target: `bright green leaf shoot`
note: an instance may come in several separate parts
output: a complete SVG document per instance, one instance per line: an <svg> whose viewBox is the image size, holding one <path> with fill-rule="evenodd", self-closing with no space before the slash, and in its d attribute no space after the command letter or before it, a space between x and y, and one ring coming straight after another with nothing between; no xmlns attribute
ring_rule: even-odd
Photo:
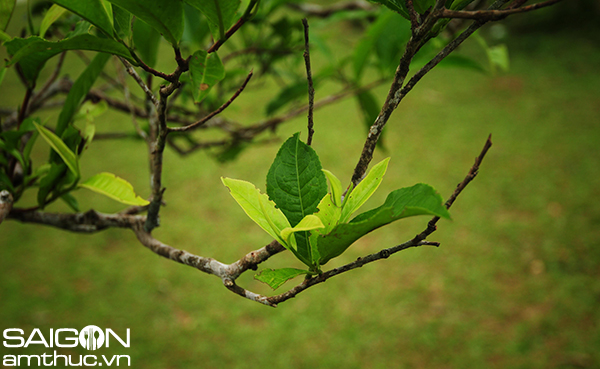
<svg viewBox="0 0 600 369"><path fill-rule="evenodd" d="M132 185L125 180L111 173L103 172L94 176L79 184L79 187L85 188L106 196L124 204L138 206L144 206L149 204L150 202L136 195Z"/></svg>
<svg viewBox="0 0 600 369"><path fill-rule="evenodd" d="M73 173L76 177L80 177L80 173L78 159L74 152L70 150L64 142L55 134L51 131L44 127L34 122L34 124L40 135L52 148L63 160L68 167Z"/></svg>
<svg viewBox="0 0 600 369"><path fill-rule="evenodd" d="M347 197L348 197L342 209L342 215L341 213L340 223L346 223L352 214L356 211L369 199L379 186L387 169L390 158L387 158L374 166L365 177Z"/></svg>
<svg viewBox="0 0 600 369"><path fill-rule="evenodd" d="M321 169L326 176L330 184L331 190L331 195L333 203L337 206L341 208L342 204L342 191L343 193L341 182L333 173L327 170Z"/></svg>
<svg viewBox="0 0 600 369"><path fill-rule="evenodd" d="M304 218L294 227L288 227L282 230L280 234L282 239L287 242L290 237L290 235L296 232L304 231L308 231L317 229L324 228L322 221L316 215L310 214Z"/></svg>

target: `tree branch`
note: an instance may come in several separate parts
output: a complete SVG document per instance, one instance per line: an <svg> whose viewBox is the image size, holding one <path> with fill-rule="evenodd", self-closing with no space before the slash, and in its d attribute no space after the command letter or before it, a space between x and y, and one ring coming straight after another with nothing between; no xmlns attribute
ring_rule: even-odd
<svg viewBox="0 0 600 369"><path fill-rule="evenodd" d="M303 17L302 22L304 31L305 49L303 54L307 76L308 86L308 137L306 143L310 146L312 142L312 138L314 133L313 125L314 126L313 116L314 104L314 97L315 93L312 76L311 67L310 57L309 42L309 27L307 19Z"/></svg>
<svg viewBox="0 0 600 369"><path fill-rule="evenodd" d="M435 17L440 18L456 18L480 20L493 21L501 20L510 15L523 13L539 9L556 4L563 0L550 0L526 6L511 7L510 9L496 10L461 11L442 9L436 13Z"/></svg>
<svg viewBox="0 0 600 369"><path fill-rule="evenodd" d="M251 71L246 78L242 84L230 99L226 102L220 107L211 113L199 120L186 126L180 127L167 127L168 132L185 132L200 127L212 118L226 109L242 92L245 88L249 81L253 75L253 72Z"/></svg>

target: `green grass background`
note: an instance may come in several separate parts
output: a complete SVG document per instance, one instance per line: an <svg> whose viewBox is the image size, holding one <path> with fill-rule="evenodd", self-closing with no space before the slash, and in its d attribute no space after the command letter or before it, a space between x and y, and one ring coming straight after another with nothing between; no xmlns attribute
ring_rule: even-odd
<svg viewBox="0 0 600 369"><path fill-rule="evenodd" d="M128 354L137 368L600 368L600 170L600 52L597 42L564 31L542 35L510 34L511 71L492 76L456 69L437 69L427 76L393 114L387 128L387 153L377 152L375 160L392 157L384 182L366 208L379 205L389 191L419 182L430 183L446 198L469 169L490 132L494 143L477 177L452 207L453 222L443 221L431 238L443 246L414 248L337 277L304 292L273 309L229 293L217 278L162 258L141 247L130 230L111 229L94 235L74 234L42 226L5 221L0 227L0 328L41 329L47 337L50 328L82 328L90 323L120 332L131 328L131 348L104 348L100 355ZM204 152L182 159L169 150L165 156L166 207L162 210L162 225L154 235L167 244L228 263L269 242L269 237L245 216L220 182L221 175L248 180L264 189L266 173L281 141L295 132L305 130L305 117L285 123L277 132L280 142L250 148L237 161L220 166ZM362 147L364 129L352 99L317 111L314 145L325 168L348 180ZM143 197L148 195L146 149L141 142L96 141L83 158L84 177L108 170L131 181ZM429 218L421 217L395 223L365 237L330 266L334 266L407 240L422 230ZM258 118L268 87L244 94L229 112L245 123ZM82 190L77 195L83 207L108 212L120 210L119 205ZM19 104L16 83L9 75L0 93L2 105ZM289 253L283 253L260 267L300 266ZM126 117L116 115L97 125L100 132L130 124ZM50 351L36 344L28 349L0 349L1 354L39 354ZM272 293L246 273L239 284L260 293ZM81 349L60 349L59 354L88 354ZM376 95L383 101L387 89L379 88ZM43 146L37 154L42 161L48 150ZM328 85L316 97L327 94ZM65 210L59 205L48 210Z"/></svg>

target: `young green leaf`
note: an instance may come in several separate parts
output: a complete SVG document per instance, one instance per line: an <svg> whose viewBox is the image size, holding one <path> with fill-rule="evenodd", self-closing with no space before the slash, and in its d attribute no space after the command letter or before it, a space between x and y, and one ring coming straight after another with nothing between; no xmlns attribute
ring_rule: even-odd
<svg viewBox="0 0 600 369"><path fill-rule="evenodd" d="M183 33L184 22L183 15L183 5L181 1L177 0L163 1L165 0L108 0L114 5L116 5L128 11L138 18L142 20L155 29L169 42L174 46L177 46Z"/></svg>
<svg viewBox="0 0 600 369"><path fill-rule="evenodd" d="M208 54L205 50L197 50L192 56L190 60L189 66L193 97L195 102L200 102L208 93L213 86L225 77L225 70L217 54L213 53Z"/></svg>
<svg viewBox="0 0 600 369"><path fill-rule="evenodd" d="M85 188L106 196L127 205L142 206L148 205L150 202L136 195L132 185L125 180L111 173L103 172L94 176L79 184L79 187Z"/></svg>
<svg viewBox="0 0 600 369"><path fill-rule="evenodd" d="M300 141L298 132L282 145L267 175L267 193L287 218L291 227L295 226L306 216L315 212L320 201L327 193L327 182L318 157L316 153L311 147ZM308 232L297 232L294 236L297 243L297 250L301 260L310 262L312 258L308 241Z"/></svg>
<svg viewBox="0 0 600 369"><path fill-rule="evenodd" d="M156 63L161 39L160 33L145 22L137 19L133 25L133 41L136 51L144 63L150 67L154 67Z"/></svg>
<svg viewBox="0 0 600 369"><path fill-rule="evenodd" d="M341 208L342 204L342 196L343 192L341 182L333 173L327 170L321 169L326 176L330 184L331 190L331 195L333 203L337 206Z"/></svg>
<svg viewBox="0 0 600 369"><path fill-rule="evenodd" d="M52 148L63 160L67 166L76 177L80 177L80 173L78 159L74 152L70 150L64 142L56 134L44 127L34 122L34 124L40 135Z"/></svg>
<svg viewBox="0 0 600 369"><path fill-rule="evenodd" d="M334 203L329 194L326 194L321 201L318 206L318 210L315 214L321 221L324 227L325 228L313 230L312 234L328 234L339 223L341 215L341 208Z"/></svg>
<svg viewBox="0 0 600 369"><path fill-rule="evenodd" d="M55 4L53 4L48 10L44 16L40 25L40 32L39 30L40 37L44 37L47 31L52 24L57 20L66 12L65 8Z"/></svg>
<svg viewBox="0 0 600 369"><path fill-rule="evenodd" d="M248 216L272 237L284 246L288 246L281 236L281 231L286 228L290 227L290 223L282 212L276 208L274 203L268 199L267 195L261 193L252 183L245 181L222 177L221 179L224 185L229 188L231 195L242 208Z"/></svg>
<svg viewBox="0 0 600 369"><path fill-rule="evenodd" d="M312 274L312 273L306 270L302 270L293 268L283 268L281 269L263 269L260 273L256 274L254 278L259 281L267 284L274 290L282 285L289 280L296 277L301 275Z"/></svg>
<svg viewBox="0 0 600 369"><path fill-rule="evenodd" d="M339 224L329 233L318 237L316 241L320 257L319 265L323 265L333 258L340 255L354 242L366 234L384 225L403 218L419 215L433 215L448 219L450 215L444 206L442 198L431 186L424 184L418 184L411 187L399 189L390 193L382 206L359 215L349 223Z"/></svg>
<svg viewBox="0 0 600 369"><path fill-rule="evenodd" d="M356 211L369 199L379 186L387 169L390 158L386 158L372 168L366 176L347 197L348 197L343 206L340 221L340 223L346 223L352 214Z"/></svg>
<svg viewBox="0 0 600 369"><path fill-rule="evenodd" d="M292 234L297 232L304 231L309 231L317 229L324 228L322 221L316 215L310 214L303 219L294 227L288 227L282 230L280 234L282 239L287 242Z"/></svg>
<svg viewBox="0 0 600 369"><path fill-rule="evenodd" d="M59 5L64 8L67 9L83 18L98 28L109 37L113 37L114 34L113 27L112 15L108 13L101 0L87 0L83 1L79 0L53 0L54 3ZM39 35L43 37L42 33Z"/></svg>

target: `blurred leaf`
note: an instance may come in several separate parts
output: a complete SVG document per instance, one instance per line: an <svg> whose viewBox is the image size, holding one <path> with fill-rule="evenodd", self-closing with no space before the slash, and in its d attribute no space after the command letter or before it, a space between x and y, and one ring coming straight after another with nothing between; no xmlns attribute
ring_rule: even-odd
<svg viewBox="0 0 600 369"><path fill-rule="evenodd" d="M207 22L199 10L186 3L184 5L184 12L185 24L182 39L182 41L191 43L195 46L200 47L205 41L207 36L210 35L210 29Z"/></svg>
<svg viewBox="0 0 600 369"><path fill-rule="evenodd" d="M182 2L179 0L109 0L114 5L116 5L128 11L138 18L142 20L163 35L163 37L175 47L176 47L182 35L184 23Z"/></svg>
<svg viewBox="0 0 600 369"><path fill-rule="evenodd" d="M389 9L393 11L398 13L407 19L410 19L406 5L405 0L368 0L372 2L383 5Z"/></svg>
<svg viewBox="0 0 600 369"><path fill-rule="evenodd" d="M364 125L367 131L367 132L374 123L379 115L381 108L374 94L370 90L365 90L355 95L362 113ZM377 142L376 147L384 149L384 142L385 135L387 131L383 130Z"/></svg>
<svg viewBox="0 0 600 369"><path fill-rule="evenodd" d="M196 103L201 101L205 97L215 84L222 80L225 76L225 70L217 54L213 53L208 54L205 50L198 50L191 57L189 65L191 83L193 96Z"/></svg>
<svg viewBox="0 0 600 369"><path fill-rule="evenodd" d="M290 103L307 95L308 91L307 82L303 80L296 83L292 84L281 90L275 98L274 98L266 105L265 112L266 115L271 115L283 107Z"/></svg>
<svg viewBox="0 0 600 369"><path fill-rule="evenodd" d="M99 53L94 58L73 84L68 94L62 109L60 113L55 131L57 135L61 136L62 134L73 119L85 97L102 71L110 56L109 54Z"/></svg>
<svg viewBox="0 0 600 369"><path fill-rule="evenodd" d="M488 48L487 53L493 71L495 71L495 67L499 67L502 71L507 72L510 68L510 63L508 49L505 44L501 44Z"/></svg>
<svg viewBox="0 0 600 369"><path fill-rule="evenodd" d="M111 38L114 36L112 14L109 14L100 0L51 0L56 4L60 5L61 7L65 8L78 15L100 29L104 34ZM40 36L44 36L40 32Z"/></svg>
<svg viewBox="0 0 600 369"><path fill-rule="evenodd" d="M223 39L225 33L233 24L236 19L236 14L240 4L240 0L186 0L184 1L194 7L204 14L208 21L209 26L215 40Z"/></svg>
<svg viewBox="0 0 600 369"><path fill-rule="evenodd" d="M51 25L63 15L66 11L66 9L58 5L54 4L49 8L41 22L39 34L42 39Z"/></svg>
<svg viewBox="0 0 600 369"><path fill-rule="evenodd" d="M356 81L359 81L361 76L371 57L377 57L376 63L382 70L392 73L398 62L400 53L404 50L405 45L411 36L410 24L393 12L386 11L382 11L375 22L370 26L357 46L355 47L353 55L353 67Z"/></svg>
<svg viewBox="0 0 600 369"><path fill-rule="evenodd" d="M284 268L280 269L265 269L260 272L253 277L259 281L267 284L274 290L275 290L289 280L301 275L312 274L312 273L306 270L302 270L293 268Z"/></svg>
<svg viewBox="0 0 600 369"><path fill-rule="evenodd" d="M76 198L70 193L66 193L60 197L73 211L78 212L80 211L79 204Z"/></svg>
<svg viewBox="0 0 600 369"><path fill-rule="evenodd" d="M0 190L6 189L10 191L8 192L15 193L15 190L10 179L7 175L4 170L4 168L0 168Z"/></svg>
<svg viewBox="0 0 600 369"><path fill-rule="evenodd" d="M27 168L27 165L20 152L17 148L20 141L20 137L22 136L18 134L16 142L10 142L13 140L6 140L6 133L18 133L13 131L9 131L7 132L3 132L3 136L5 139L0 138L0 150L8 153L12 156L19 161L23 168Z"/></svg>
<svg viewBox="0 0 600 369"><path fill-rule="evenodd" d="M46 173L46 167L43 168L46 175L42 177L39 183L39 188L37 198L38 205L42 208L45 206L48 196L58 185L61 180L66 177L66 173L68 172L68 167L62 162L60 163L52 163L50 167ZM44 173L41 171L40 175Z"/></svg>
<svg viewBox="0 0 600 369"><path fill-rule="evenodd" d="M289 249L288 244L281 238L281 231L286 228L290 227L290 223L281 210L277 208L273 202L269 200L266 194L262 194L252 183L240 180L222 177L221 179L224 185L229 188L231 195L242 208L249 217L273 238Z"/></svg>
<svg viewBox="0 0 600 369"><path fill-rule="evenodd" d="M372 195L377 189L381 183L386 172L390 158L386 158L371 168L369 172L361 182L350 192L346 196L347 198L343 205L340 219L340 223L346 223L352 214L360 208Z"/></svg>
<svg viewBox="0 0 600 369"><path fill-rule="evenodd" d="M64 162L76 177L79 177L80 173L78 159L74 152L70 150L67 146L56 134L44 127L36 123L34 123L40 135L52 148L62 158Z"/></svg>
<svg viewBox="0 0 600 369"><path fill-rule="evenodd" d="M481 64L475 60L471 58L461 55L456 54L456 55L452 54L445 57L437 66L444 67L457 67L465 69L470 69L475 70L481 72L486 72L485 68Z"/></svg>
<svg viewBox="0 0 600 369"><path fill-rule="evenodd" d="M149 67L154 67L156 64L161 37L159 32L141 20L137 19L133 25L133 40L135 48L141 58Z"/></svg>
<svg viewBox="0 0 600 369"><path fill-rule="evenodd" d="M113 5L112 7L114 28L118 37L123 40L127 40L131 35L131 27L132 15L131 13L116 5Z"/></svg>
<svg viewBox="0 0 600 369"><path fill-rule="evenodd" d="M323 265L333 258L340 255L354 242L368 233L384 225L403 218L419 215L433 215L448 219L451 217L444 205L441 197L430 185L418 184L412 187L396 190L390 193L382 206L359 215L349 223L338 224L329 234L317 236L317 245L321 259L319 264Z"/></svg>
<svg viewBox="0 0 600 369"><path fill-rule="evenodd" d="M148 205L150 202L136 195L132 185L125 180L112 174L113 173L102 172L80 183L79 186L106 196L127 205L142 206Z"/></svg>
<svg viewBox="0 0 600 369"><path fill-rule="evenodd" d="M0 0L0 31L5 31L7 27L13 13L15 7L16 1L17 0Z"/></svg>

